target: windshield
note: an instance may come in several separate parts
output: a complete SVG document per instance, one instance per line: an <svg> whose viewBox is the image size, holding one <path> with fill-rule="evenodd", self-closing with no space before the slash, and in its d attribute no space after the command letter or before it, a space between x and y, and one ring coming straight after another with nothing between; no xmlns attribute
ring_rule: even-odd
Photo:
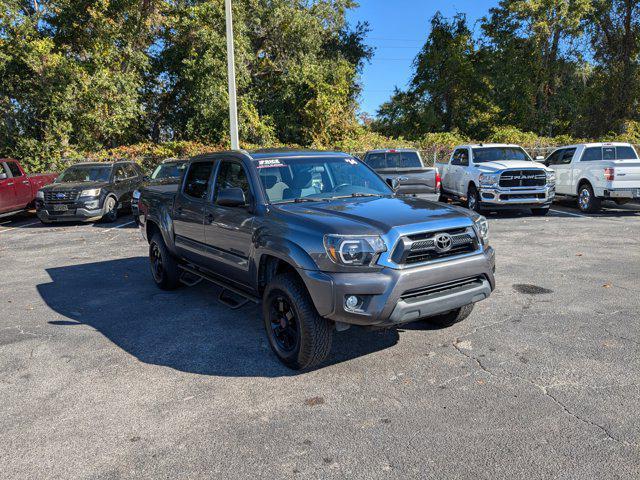
<svg viewBox="0 0 640 480"><path fill-rule="evenodd" d="M160 180L172 178L180 178L186 167L186 162L172 162L170 163L165 163L158 165L152 174L150 179L156 180Z"/></svg>
<svg viewBox="0 0 640 480"><path fill-rule="evenodd" d="M474 163L481 163L497 161L513 160L532 161L528 154L520 147L488 147L484 148L472 148Z"/></svg>
<svg viewBox="0 0 640 480"><path fill-rule="evenodd" d="M56 183L83 182L109 182L112 166L113 165L107 164L105 165L79 165L70 167L66 170L57 178Z"/></svg>
<svg viewBox="0 0 640 480"><path fill-rule="evenodd" d="M335 198L354 196L373 196L392 195L392 191L384 181L376 174L359 161L351 157L307 157L299 158L274 158L257 161L258 172L268 198L271 203L281 203L299 201L317 201Z"/></svg>

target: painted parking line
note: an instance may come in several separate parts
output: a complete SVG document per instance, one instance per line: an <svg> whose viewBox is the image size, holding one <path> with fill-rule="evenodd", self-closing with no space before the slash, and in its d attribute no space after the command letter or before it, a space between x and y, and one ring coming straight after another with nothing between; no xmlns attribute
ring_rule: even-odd
<svg viewBox="0 0 640 480"><path fill-rule="evenodd" d="M0 233L5 233L15 229L26 227L38 224L41 222L39 220L30 223L18 225L13 227L0 229Z"/></svg>
<svg viewBox="0 0 640 480"><path fill-rule="evenodd" d="M581 218L590 218L586 216L581 214L571 212L561 211L563 210L550 209L550 211L557 213L564 214Z"/></svg>
<svg viewBox="0 0 640 480"><path fill-rule="evenodd" d="M135 223L135 221L129 221L129 222L122 224L116 226L103 231L103 233L106 233L112 231L112 230L121 228Z"/></svg>

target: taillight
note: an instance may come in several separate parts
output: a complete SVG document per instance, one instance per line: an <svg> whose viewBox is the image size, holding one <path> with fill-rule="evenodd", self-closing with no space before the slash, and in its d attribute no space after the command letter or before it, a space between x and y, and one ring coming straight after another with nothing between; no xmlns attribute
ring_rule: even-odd
<svg viewBox="0 0 640 480"><path fill-rule="evenodd" d="M436 171L435 181L436 183L436 192L440 191L441 187L441 177L438 171Z"/></svg>
<svg viewBox="0 0 640 480"><path fill-rule="evenodd" d="M613 181L615 178L615 169L613 168L605 168L604 171L605 180L609 181Z"/></svg>

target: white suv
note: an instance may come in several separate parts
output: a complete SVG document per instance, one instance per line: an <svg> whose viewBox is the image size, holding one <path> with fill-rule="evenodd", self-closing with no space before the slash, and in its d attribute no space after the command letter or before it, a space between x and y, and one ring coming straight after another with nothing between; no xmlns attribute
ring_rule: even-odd
<svg viewBox="0 0 640 480"><path fill-rule="evenodd" d="M556 190L558 195L574 197L578 199L578 207L582 212L592 213L600 210L602 200L612 200L619 204L623 204L640 198L640 162L636 151L629 143L588 143L561 147L551 153L545 161L545 165L551 167L556 173Z"/></svg>

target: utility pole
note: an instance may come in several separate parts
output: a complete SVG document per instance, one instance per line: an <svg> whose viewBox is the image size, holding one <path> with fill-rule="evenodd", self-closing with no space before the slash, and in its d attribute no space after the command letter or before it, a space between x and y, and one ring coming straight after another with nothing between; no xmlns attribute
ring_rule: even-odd
<svg viewBox="0 0 640 480"><path fill-rule="evenodd" d="M225 0L226 26L227 48L228 78L229 113L231 147L234 151L239 149L237 110L236 81L235 78L235 68L234 47L233 32L232 11L231 0Z"/></svg>

